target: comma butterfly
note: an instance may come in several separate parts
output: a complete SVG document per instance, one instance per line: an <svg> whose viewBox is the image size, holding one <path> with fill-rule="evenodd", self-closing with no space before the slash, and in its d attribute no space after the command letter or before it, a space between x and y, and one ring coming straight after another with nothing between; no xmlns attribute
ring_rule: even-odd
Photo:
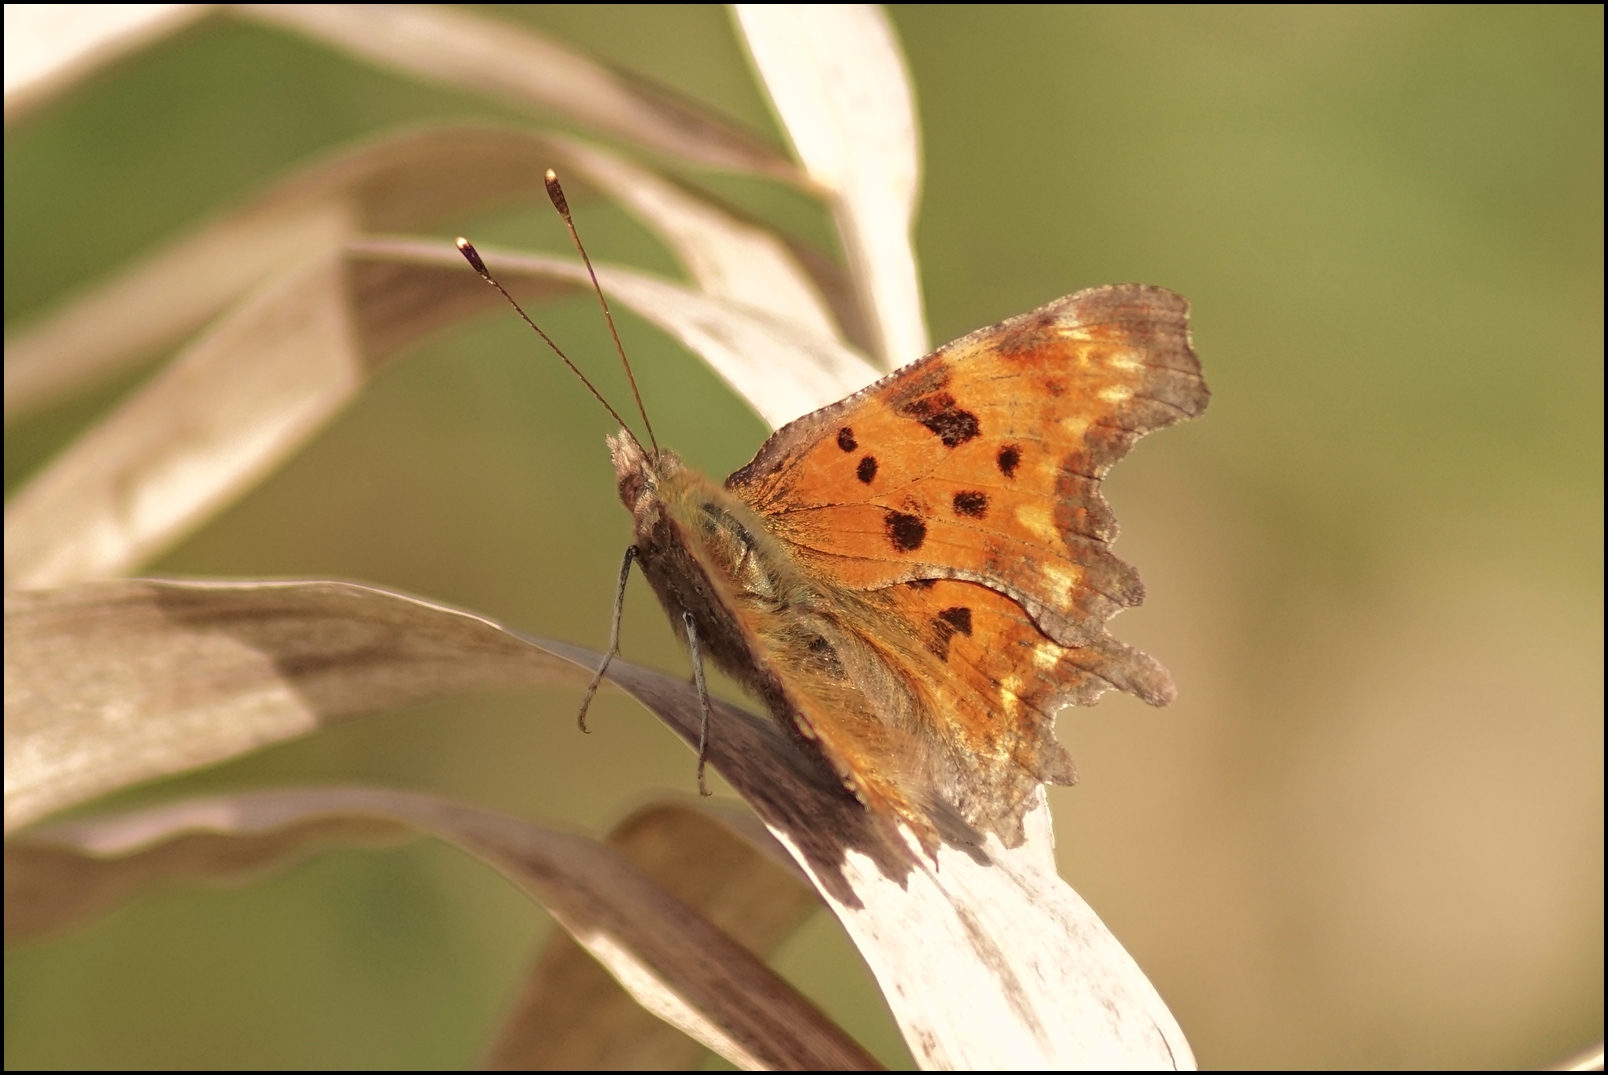
<svg viewBox="0 0 1608 1075"><path fill-rule="evenodd" d="M930 855L941 838L976 843L988 832L1017 847L1039 783L1074 784L1074 763L1053 736L1054 714L1064 704L1090 704L1112 686L1160 707L1175 698L1175 686L1158 661L1108 635L1105 621L1144 598L1138 574L1109 551L1118 526L1099 489L1102 476L1142 435L1203 413L1210 397L1189 338L1186 300L1158 286L1118 285L1085 290L963 337L840 401L776 430L752 461L719 485L686 467L672 451L646 447L625 427L609 441L620 497L635 521L616 603L614 653L624 579L635 559L690 650L700 685L703 653L753 694L804 749L817 753L874 816L908 826ZM562 192L549 171L548 192L568 223ZM471 245L460 239L466 258L494 285Z"/></svg>

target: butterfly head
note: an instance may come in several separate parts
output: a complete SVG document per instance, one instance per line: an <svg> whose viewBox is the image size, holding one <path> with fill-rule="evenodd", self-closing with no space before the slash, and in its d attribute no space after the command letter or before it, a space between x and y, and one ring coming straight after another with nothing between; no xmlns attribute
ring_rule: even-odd
<svg viewBox="0 0 1608 1075"><path fill-rule="evenodd" d="M663 486L685 471L685 466L674 452L667 449L647 450L628 429L622 427L618 434L607 439L617 480L617 488L620 499L638 522L639 531L645 524L650 528L659 513Z"/></svg>

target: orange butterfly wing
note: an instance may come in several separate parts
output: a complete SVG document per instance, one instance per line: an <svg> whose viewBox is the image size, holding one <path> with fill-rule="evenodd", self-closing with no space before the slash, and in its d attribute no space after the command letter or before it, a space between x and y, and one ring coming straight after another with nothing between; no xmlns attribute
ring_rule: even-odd
<svg viewBox="0 0 1608 1075"><path fill-rule="evenodd" d="M1210 398L1189 340L1186 301L1165 289L1127 284L1084 291L964 337L836 404L801 418L778 431L726 486L757 513L811 575L857 602L840 620L903 678L925 727L890 730L839 701L810 704L808 683L794 684L802 719L844 776L866 796L889 800L908 817L910 773L929 814L936 796L970 822L1013 843L1027 796L1039 781L1072 783L1073 766L1052 735L1052 714L1063 702L1088 702L1111 685L1159 705L1172 701L1173 683L1156 661L1108 636L1105 621L1144 597L1138 575L1108 550L1118 528L1098 486L1107 469L1143 434L1201 414ZM925 758L892 758L891 734L906 755L912 738L925 747Z"/></svg>

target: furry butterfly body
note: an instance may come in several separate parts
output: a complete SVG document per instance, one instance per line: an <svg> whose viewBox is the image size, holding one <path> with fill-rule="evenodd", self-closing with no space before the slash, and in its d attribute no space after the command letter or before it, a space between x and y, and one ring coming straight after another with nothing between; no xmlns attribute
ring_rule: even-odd
<svg viewBox="0 0 1608 1075"><path fill-rule="evenodd" d="M989 832L1014 847L1038 784L1075 782L1072 761L1053 736L1054 713L1063 704L1088 704L1113 686L1160 706L1175 695L1169 676L1153 659L1109 636L1105 621L1144 597L1137 574L1109 551L1118 529L1098 487L1105 472L1141 435L1202 413L1210 397L1189 340L1185 300L1162 288L1127 285L1087 290L964 337L831 406L784 426L722 487L695 473L669 451L647 451L626 431L610 440L621 499L634 517L634 556L682 637L689 616L701 651L752 693L880 819L907 824L929 853L942 838L974 843Z"/></svg>

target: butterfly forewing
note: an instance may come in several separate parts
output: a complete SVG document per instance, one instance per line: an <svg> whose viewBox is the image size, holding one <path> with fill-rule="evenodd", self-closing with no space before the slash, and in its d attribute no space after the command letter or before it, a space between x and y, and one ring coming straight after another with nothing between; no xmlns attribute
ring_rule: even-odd
<svg viewBox="0 0 1608 1075"><path fill-rule="evenodd" d="M806 561L842 585L866 591L920 578L965 578L998 589L1025 607L1043 632L1065 645L1085 645L1102 637L1104 621L1144 597L1137 574L1108 550L1117 526L1099 490L1099 479L1140 435L1201 413L1209 397L1188 339L1186 302L1159 287L1121 286L1086 291L963 338L832 407L778 430L752 463L728 481Z"/></svg>

